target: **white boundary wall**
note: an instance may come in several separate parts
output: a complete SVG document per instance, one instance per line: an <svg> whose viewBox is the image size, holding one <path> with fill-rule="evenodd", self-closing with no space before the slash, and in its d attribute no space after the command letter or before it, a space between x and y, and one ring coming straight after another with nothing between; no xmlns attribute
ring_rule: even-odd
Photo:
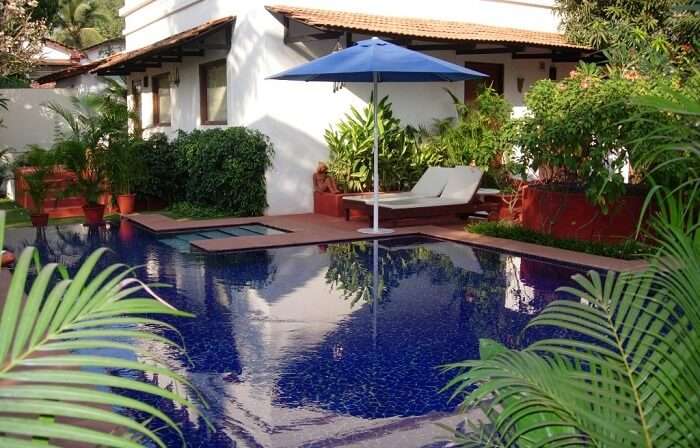
<svg viewBox="0 0 700 448"><path fill-rule="evenodd" d="M0 117L3 121L3 125L0 129L0 149L9 149L8 157L9 161L15 160L18 155L26 151L28 145L36 144L46 148L53 145L57 127L61 125L61 121L45 105L50 102L55 102L65 106L70 106L70 97L77 92L72 89L0 89L0 96L8 98L8 111L0 110ZM12 182L4 188L9 197L13 198Z"/></svg>

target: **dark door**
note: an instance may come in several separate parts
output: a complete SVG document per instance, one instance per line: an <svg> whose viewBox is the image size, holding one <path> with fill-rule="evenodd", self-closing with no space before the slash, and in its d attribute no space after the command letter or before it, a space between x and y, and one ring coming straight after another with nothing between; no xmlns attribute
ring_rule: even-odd
<svg viewBox="0 0 700 448"><path fill-rule="evenodd" d="M465 81L465 88L464 101L467 102L473 101L476 97L479 91L484 87L491 87L498 93L502 95L503 94L504 74L504 68L503 64L475 62L466 62L465 65L467 68L475 70L489 76L489 77L476 80L471 80Z"/></svg>

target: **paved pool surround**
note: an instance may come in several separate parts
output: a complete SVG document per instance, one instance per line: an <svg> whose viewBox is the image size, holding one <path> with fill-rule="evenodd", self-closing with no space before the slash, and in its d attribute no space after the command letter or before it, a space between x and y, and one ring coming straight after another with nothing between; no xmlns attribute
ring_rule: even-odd
<svg viewBox="0 0 700 448"><path fill-rule="evenodd" d="M226 218L202 220L178 220L159 214L134 214L124 218L155 233L171 233L229 226L248 225L262 225L281 230L286 233L272 235L248 236L190 241L193 248L206 252L222 253L240 251L360 240L367 239L368 235L357 232L358 228L366 226L364 221L345 221L344 219L315 214L302 214L252 217L248 218ZM465 231L462 223L448 225L426 225L395 228L394 236L411 235L431 237L535 257L555 262L621 272L634 272L644 270L649 264L643 260L623 260L511 240L480 235Z"/></svg>

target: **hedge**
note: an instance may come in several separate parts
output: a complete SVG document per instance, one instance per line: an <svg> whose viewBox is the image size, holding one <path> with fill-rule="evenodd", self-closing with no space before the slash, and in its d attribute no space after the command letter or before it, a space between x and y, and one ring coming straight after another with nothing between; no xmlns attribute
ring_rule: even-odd
<svg viewBox="0 0 700 448"><path fill-rule="evenodd" d="M273 149L269 139L259 131L240 127L233 127L224 129L196 130L188 133L181 131L171 143L161 134L155 134L145 141L144 156L147 167L147 178L138 189L138 193L154 196L172 203L184 201L194 205L225 210L230 216L253 216L262 214L267 206L265 173L272 163Z"/></svg>

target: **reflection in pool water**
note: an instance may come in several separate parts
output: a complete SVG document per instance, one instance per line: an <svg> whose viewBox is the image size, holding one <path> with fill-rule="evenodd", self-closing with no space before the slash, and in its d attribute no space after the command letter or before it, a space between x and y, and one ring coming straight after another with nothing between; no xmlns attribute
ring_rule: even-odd
<svg viewBox="0 0 700 448"><path fill-rule="evenodd" d="M89 231L81 225L51 228L38 236L33 229L9 230L6 245L15 250L30 244L37 245L45 261L61 261L73 269L100 245L113 249L106 261L142 265L141 278L172 284L174 288L160 290L163 297L177 307L197 314L195 319L169 320L180 330L190 358L186 358L157 343L148 342L149 355L190 378L200 388L211 405L210 414L218 432L208 435L198 417L165 401L155 402L183 425L191 446L223 447L242 446L342 446L360 443L364 446L425 446L444 434L434 423L456 424L455 404L439 391L448 379L436 367L449 362L478 357L478 338L492 338L514 348L544 334L521 331L531 316L559 294L553 291L577 270L526 258L425 238L399 237L370 241L214 255L183 253L158 241L157 236L126 223ZM145 379L163 387L175 387L166 379L150 376ZM373 253L377 249L377 278L373 274ZM375 278L378 284L376 300L373 286ZM116 372L121 375L137 375L132 372Z"/></svg>

